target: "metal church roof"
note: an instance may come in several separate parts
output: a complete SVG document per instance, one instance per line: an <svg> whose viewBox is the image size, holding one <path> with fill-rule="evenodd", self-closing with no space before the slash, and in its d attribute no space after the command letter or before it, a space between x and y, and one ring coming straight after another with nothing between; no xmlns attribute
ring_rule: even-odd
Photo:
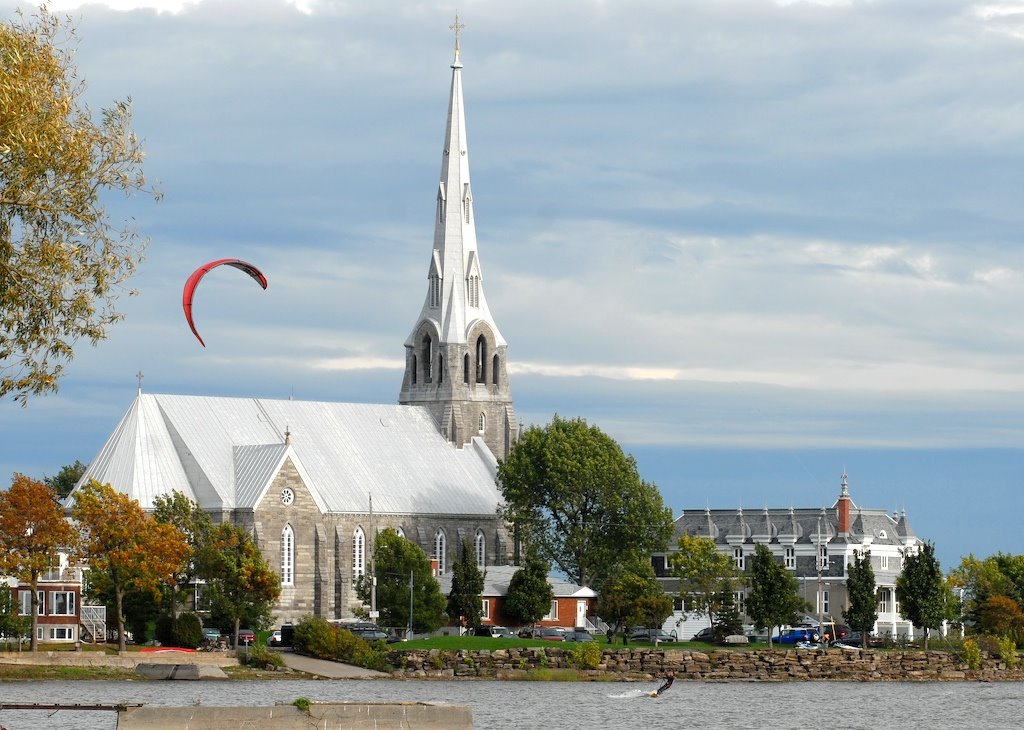
<svg viewBox="0 0 1024 730"><path fill-rule="evenodd" d="M287 457L291 457L308 488L324 512L365 513L372 493L374 512L400 514L493 515L502 498L495 484L496 460L479 438L459 449L442 437L426 408L411 406L148 394L140 393L85 473L81 482L94 478L136 498L145 509L152 509L155 496L179 490L206 509L250 508L257 505ZM285 432L290 432L290 444L285 442Z"/></svg>

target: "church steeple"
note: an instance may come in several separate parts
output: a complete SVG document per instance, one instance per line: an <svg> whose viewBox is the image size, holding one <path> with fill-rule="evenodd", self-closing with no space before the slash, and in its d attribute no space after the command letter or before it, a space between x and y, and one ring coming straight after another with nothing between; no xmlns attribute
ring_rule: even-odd
<svg viewBox="0 0 1024 730"><path fill-rule="evenodd" d="M428 406L443 434L458 445L467 444L474 436L482 437L496 457L503 458L516 436L517 428L507 374L507 345L496 325L487 304L476 234L462 86L462 67L459 34L464 27L457 17L451 27L456 33L451 86L436 205L432 255L427 269L427 295L414 328L406 342L406 369L399 403Z"/></svg>

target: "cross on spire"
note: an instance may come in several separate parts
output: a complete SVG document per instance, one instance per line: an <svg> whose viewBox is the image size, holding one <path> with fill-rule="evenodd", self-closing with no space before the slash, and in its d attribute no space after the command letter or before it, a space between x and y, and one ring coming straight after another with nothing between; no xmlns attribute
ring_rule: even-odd
<svg viewBox="0 0 1024 730"><path fill-rule="evenodd" d="M138 390L141 395L142 389L142 383L144 376L141 370L139 370L136 375L137 383L138 381Z"/></svg>
<svg viewBox="0 0 1024 730"><path fill-rule="evenodd" d="M467 26L459 21L459 17L457 11L456 12L455 19L453 23L449 25L449 28L454 31L455 37L455 50L456 58L458 61L460 48L459 43L459 38L461 31Z"/></svg>

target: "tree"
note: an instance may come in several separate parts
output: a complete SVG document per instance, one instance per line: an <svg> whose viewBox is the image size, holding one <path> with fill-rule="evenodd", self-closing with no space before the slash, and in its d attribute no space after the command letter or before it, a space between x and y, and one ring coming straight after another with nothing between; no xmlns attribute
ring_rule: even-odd
<svg viewBox="0 0 1024 730"><path fill-rule="evenodd" d="M512 620L522 625L533 625L550 612L553 598L553 590L547 579L549 567L532 546L528 545L523 566L513 574L508 589L503 611Z"/></svg>
<svg viewBox="0 0 1024 730"><path fill-rule="evenodd" d="M715 618L721 606L721 599L727 595L731 597L733 592L733 581L738 572L732 559L718 550L713 539L683 534L678 541L678 551L670 557L671 573L679 578L679 595L683 600L687 613L699 615L706 614L714 628Z"/></svg>
<svg viewBox="0 0 1024 730"><path fill-rule="evenodd" d="M964 592L965 617L976 624L982 624L981 611L991 597L1004 596L1013 600L1020 606L1024 601L1024 555L1015 555L999 553L979 560L972 554L962 558L960 565L950 573L949 581Z"/></svg>
<svg viewBox="0 0 1024 730"><path fill-rule="evenodd" d="M1009 636L1024 628L1024 615L1019 604L1011 598L1004 596L991 596L982 606L980 610L981 627L985 633L1000 636Z"/></svg>
<svg viewBox="0 0 1024 730"><path fill-rule="evenodd" d="M5 582L0 582L0 636L4 637L9 651L11 639L17 640L20 652L22 637L35 633L31 628L31 618L19 615L19 607L16 602L11 587Z"/></svg>
<svg viewBox="0 0 1024 730"><path fill-rule="evenodd" d="M605 582L598 601L597 611L615 632L630 626L660 627L672 612L672 600L664 592L655 575L649 560L637 560L627 565L619 565L614 569Z"/></svg>
<svg viewBox="0 0 1024 730"><path fill-rule="evenodd" d="M170 584L188 554L189 548L182 533L171 525L161 524L144 512L137 501L105 484L91 480L74 494L72 517L78 523L82 538L82 552L90 568L89 578L92 591L100 593L108 590L113 598L113 608L120 652L126 651L124 608L125 594L130 591L148 592L157 601L162 587Z"/></svg>
<svg viewBox="0 0 1024 730"><path fill-rule="evenodd" d="M206 546L197 560L197 572L208 581L206 594L210 601L212 618L217 625L233 627L234 646L238 647L238 633L243 621L254 630L262 630L271 624L271 608L280 596L280 582L277 574L272 571L249 532L243 527L230 523L221 523L212 529Z"/></svg>
<svg viewBox="0 0 1024 730"><path fill-rule="evenodd" d="M943 578L938 559L934 556L934 544L926 541L920 551L907 550L903 552L903 569L897 580L896 587L900 605L900 615L915 625L924 629L924 646L927 650L930 629L938 629L950 613L949 597L949 589Z"/></svg>
<svg viewBox="0 0 1024 730"><path fill-rule="evenodd" d="M69 496L74 487L81 478L88 466L77 459L73 464L67 465L61 468L57 475L53 477L43 477L43 483L54 491L58 499L62 500Z"/></svg>
<svg viewBox="0 0 1024 730"><path fill-rule="evenodd" d="M45 484L15 473L9 490L0 493L0 574L10 574L29 586L31 594L31 621L30 650L37 651L38 583L41 575L58 561L59 552L65 551L74 555L78 541L78 534L66 519L54 493Z"/></svg>
<svg viewBox="0 0 1024 730"><path fill-rule="evenodd" d="M867 648L869 635L877 621L877 600L875 579L870 557L870 551L861 552L854 550L854 559L848 567L847 588L849 607L843 611L844 620L854 629L861 632L862 648Z"/></svg>
<svg viewBox="0 0 1024 730"><path fill-rule="evenodd" d="M0 397L12 392L24 406L29 396L55 391L65 363L72 359L76 342L84 337L94 345L106 336L108 327L123 317L113 306L142 257L144 242L130 224L113 225L100 198L109 191L157 195L147 187L141 168L143 153L131 128L130 100L115 102L96 124L81 99L84 89L74 62L75 29L43 9L27 20L19 11L13 20L0 23L0 176Z"/></svg>
<svg viewBox="0 0 1024 730"><path fill-rule="evenodd" d="M213 529L213 524L208 514L181 492L174 490L171 495L158 495L154 500L153 518L159 523L173 525L183 534L190 548L189 554L175 573L173 583L167 587L167 608L172 618L177 618L178 596L180 592L188 589L198 578L198 557L204 553L209 542Z"/></svg>
<svg viewBox="0 0 1024 730"><path fill-rule="evenodd" d="M430 560L421 548L399 534L394 529L388 528L377 533L374 545L374 565L377 577L377 607L382 625L392 627L408 627L410 616L410 591L412 595L412 627L415 632L433 632L445 624L445 600L437 580L433 577ZM369 601L369 587L364 584L357 589L358 596L365 601Z"/></svg>
<svg viewBox="0 0 1024 730"><path fill-rule="evenodd" d="M727 636L743 634L743 625L739 609L734 591L730 589L720 592L717 599L718 603L718 622L714 626L714 638L721 643Z"/></svg>
<svg viewBox="0 0 1024 730"><path fill-rule="evenodd" d="M484 576L477 565L468 541L462 540L460 559L454 564L450 592L447 603L447 612L450 620L454 620L462 626L474 629L481 625L482 595L484 584Z"/></svg>
<svg viewBox="0 0 1024 730"><path fill-rule="evenodd" d="M796 622L798 612L805 607L805 602L797 595L798 583L795 577L774 557L769 549L763 545L757 544L752 561L750 583L751 587L746 602L746 612L759 630L768 629L769 645L772 644L771 629Z"/></svg>
<svg viewBox="0 0 1024 730"><path fill-rule="evenodd" d="M664 550L672 533L672 516L656 487L640 479L634 458L625 454L614 440L581 419L566 420L557 417L545 428L527 428L498 467L497 480L506 504L502 512L511 523L525 529L542 556L579 585L598 587L613 565Z"/></svg>

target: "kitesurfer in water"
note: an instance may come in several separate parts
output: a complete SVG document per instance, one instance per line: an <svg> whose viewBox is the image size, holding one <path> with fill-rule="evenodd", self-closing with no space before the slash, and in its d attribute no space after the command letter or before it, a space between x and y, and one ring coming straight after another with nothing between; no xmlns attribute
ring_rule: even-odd
<svg viewBox="0 0 1024 730"><path fill-rule="evenodd" d="M675 678L675 672L670 670L666 675L662 684L652 695L655 698L670 688L674 682Z"/></svg>

